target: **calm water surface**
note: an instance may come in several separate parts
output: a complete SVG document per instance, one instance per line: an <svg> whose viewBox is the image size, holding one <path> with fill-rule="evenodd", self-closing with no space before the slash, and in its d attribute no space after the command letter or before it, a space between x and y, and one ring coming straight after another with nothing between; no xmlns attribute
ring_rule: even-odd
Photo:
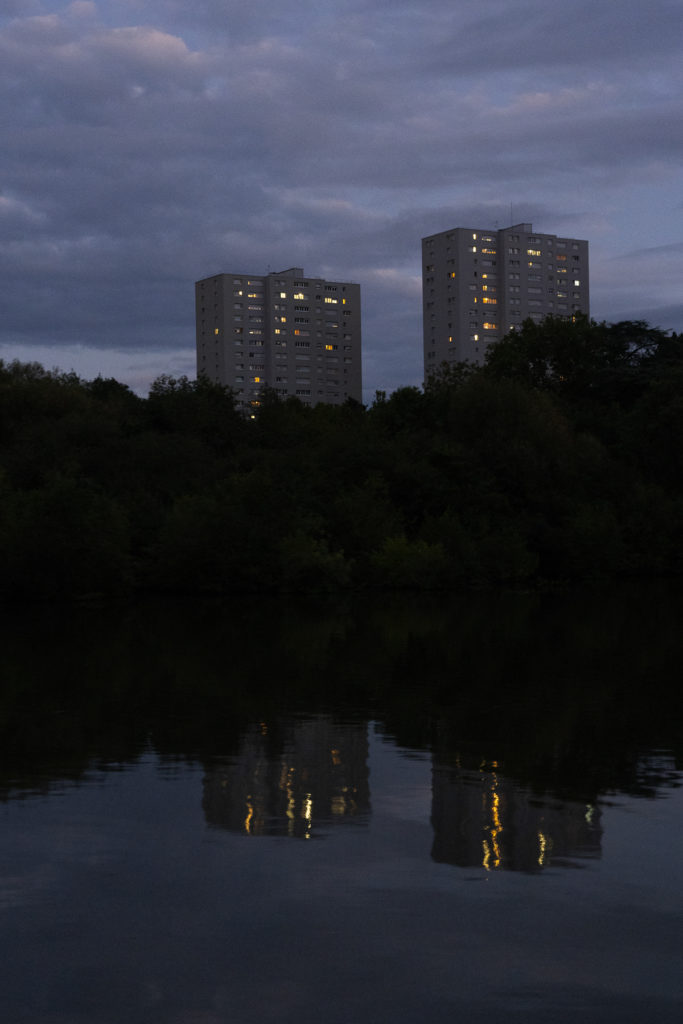
<svg viewBox="0 0 683 1024"><path fill-rule="evenodd" d="M12 617L4 638L0 828L0 928L3 1019L21 1024L292 1022L532 1021L680 1022L683 1012L683 835L680 594L655 589L649 594L477 597L449 601L397 600L315 608L280 606L109 609Z"/></svg>

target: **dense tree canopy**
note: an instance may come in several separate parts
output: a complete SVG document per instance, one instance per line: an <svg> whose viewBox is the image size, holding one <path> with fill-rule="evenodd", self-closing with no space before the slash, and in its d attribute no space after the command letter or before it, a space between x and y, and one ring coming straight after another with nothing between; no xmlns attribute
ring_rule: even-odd
<svg viewBox="0 0 683 1024"><path fill-rule="evenodd" d="M36 364L0 363L0 595L6 598L53 598L141 589L221 592L375 586L433 588L683 572L683 338L637 322L609 324L549 319L539 325L530 321L490 349L484 367L444 366L421 389L410 387L377 396L373 405L314 406L266 393L257 420L243 419L229 390L205 381L160 377L144 400L115 380L82 381L75 375L48 371Z"/></svg>

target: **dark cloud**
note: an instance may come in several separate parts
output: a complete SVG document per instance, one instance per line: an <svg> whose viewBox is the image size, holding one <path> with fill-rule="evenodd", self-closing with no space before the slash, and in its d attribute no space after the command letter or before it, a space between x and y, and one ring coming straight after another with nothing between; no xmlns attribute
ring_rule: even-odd
<svg viewBox="0 0 683 1024"><path fill-rule="evenodd" d="M367 390L417 382L421 376L420 238L455 224L503 226L511 218L591 240L593 311L601 317L626 307L683 329L674 298L683 265L679 180L681 156L683 6L670 2L567 5L556 0L428 0L424 3L306 0L285 8L273 0L243 3L208 0L190 6L177 0L77 0L73 4L12 0L0 16L0 112L4 144L0 151L0 269L4 283L0 358L47 349L77 359L79 352L119 352L122 372L138 375L148 352L152 377L174 359L189 360L193 344L193 280L219 270L253 270L302 265L310 272L358 280L363 287Z"/></svg>

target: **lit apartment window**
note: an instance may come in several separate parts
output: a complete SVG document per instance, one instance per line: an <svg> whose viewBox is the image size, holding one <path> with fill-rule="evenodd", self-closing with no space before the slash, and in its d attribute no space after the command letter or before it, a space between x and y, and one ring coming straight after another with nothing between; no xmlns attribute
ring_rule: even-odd
<svg viewBox="0 0 683 1024"><path fill-rule="evenodd" d="M493 297L488 296L484 296L482 300L484 304L495 304L497 303L497 299Z"/></svg>
<svg viewBox="0 0 683 1024"><path fill-rule="evenodd" d="M484 322L482 326L484 330L495 330L497 329L497 325L495 323L491 322Z"/></svg>
<svg viewBox="0 0 683 1024"><path fill-rule="evenodd" d="M528 248L527 251L527 255L532 256L541 256L541 250L539 249Z"/></svg>

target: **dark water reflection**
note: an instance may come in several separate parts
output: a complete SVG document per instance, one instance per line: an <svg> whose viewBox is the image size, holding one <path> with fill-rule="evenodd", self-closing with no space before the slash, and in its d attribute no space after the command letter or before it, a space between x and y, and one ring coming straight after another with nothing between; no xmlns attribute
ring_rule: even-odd
<svg viewBox="0 0 683 1024"><path fill-rule="evenodd" d="M683 871L676 852L683 842L682 589L654 586L567 594L361 599L311 604L258 601L187 606L162 604L6 613L3 629L0 704L0 939L8 952L0 973L7 1018L20 1024L107 1024L123 1020L199 1024L276 1021L500 1021L679 1021L682 997Z"/></svg>
<svg viewBox="0 0 683 1024"><path fill-rule="evenodd" d="M330 825L366 823L370 810L367 727L364 722L344 722L320 716L278 722L281 741L276 751L270 741L270 729L264 721L245 729L237 756L213 760L204 777L202 805L207 823L253 836L270 835L309 838Z"/></svg>
<svg viewBox="0 0 683 1024"><path fill-rule="evenodd" d="M476 594L453 598L418 596L308 604L253 600L227 605L146 605L58 610L47 608L5 614L0 630L2 667L0 780L20 787L49 786L51 775L76 778L92 763L133 760L151 745L163 757L208 761L257 745L266 759L288 744L276 723L284 716L325 714L375 720L399 745L432 752L440 769L494 765L531 790L590 802L611 789L648 795L670 781L668 767L648 758L651 750L672 750L677 771L683 749L680 681L683 664L683 593L680 587L638 587L565 594Z"/></svg>

